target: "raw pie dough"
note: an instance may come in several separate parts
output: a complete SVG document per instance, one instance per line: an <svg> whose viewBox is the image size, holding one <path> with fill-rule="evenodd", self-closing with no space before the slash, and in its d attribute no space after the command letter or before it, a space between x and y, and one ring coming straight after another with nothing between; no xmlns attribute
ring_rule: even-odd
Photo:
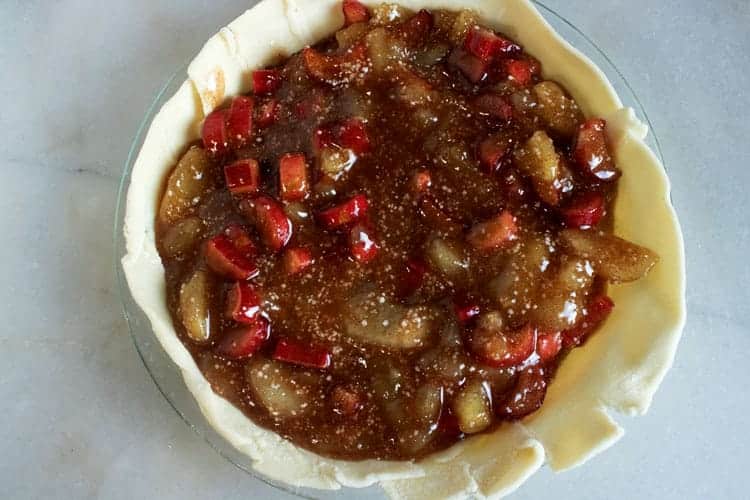
<svg viewBox="0 0 750 500"><path fill-rule="evenodd" d="M133 169L125 219L127 254L121 261L134 299L145 312L160 343L181 370L186 383L211 425L240 451L250 456L257 472L295 486L329 489L366 486L379 482L391 498L497 498L514 490L546 461L555 472L579 465L617 441L625 432L609 415L614 411L632 416L645 413L657 388L672 362L685 319L683 242L677 218L669 200L669 182L660 163L643 141L648 131L630 109L625 109L602 71L557 35L528 0L402 0L398 3L409 8L475 9L486 24L513 37L543 63L544 77L558 81L573 95L586 115L606 118L617 163L625 173L619 183L615 227L616 234L656 251L662 259L646 278L627 285L611 286L610 293L617 306L603 328L562 363L540 410L518 423L507 424L492 433L472 437L418 463L368 460L357 462L328 459L298 447L254 423L230 403L215 394L176 335L166 304L164 270L155 245L154 225L163 179L189 142L200 138L200 125L205 115L232 96L251 91L250 70L271 64L327 36L343 25L340 0L264 0L212 36L188 68L188 78L154 118ZM365 0L367 5L377 5L379 0Z"/></svg>

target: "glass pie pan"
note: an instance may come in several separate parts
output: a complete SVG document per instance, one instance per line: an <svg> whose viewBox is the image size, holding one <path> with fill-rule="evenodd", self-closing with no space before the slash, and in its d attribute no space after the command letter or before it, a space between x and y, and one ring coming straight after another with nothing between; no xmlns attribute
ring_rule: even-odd
<svg viewBox="0 0 750 500"><path fill-rule="evenodd" d="M123 230L127 190L129 186L132 169L152 121L157 113L183 82L186 76L186 66L183 66L170 77L156 95L138 129L130 149L120 182L113 235L117 279L125 318L138 354L161 393L187 425L207 442L216 452L239 468L255 478L280 490L304 498L343 498L351 495L354 491L346 488L334 491L325 491L294 487L268 478L253 470L250 458L241 453L225 440L208 424L183 380L179 370L162 348L151 329L150 322L131 296L120 262L126 253L126 248ZM624 106L632 108L639 119L650 128L645 142L664 164L658 140L648 117L632 87L610 59L593 41L571 23L543 4L535 1L534 3L546 20L564 39L586 56L603 71L617 92ZM356 491L357 498L384 498L381 488L374 486Z"/></svg>

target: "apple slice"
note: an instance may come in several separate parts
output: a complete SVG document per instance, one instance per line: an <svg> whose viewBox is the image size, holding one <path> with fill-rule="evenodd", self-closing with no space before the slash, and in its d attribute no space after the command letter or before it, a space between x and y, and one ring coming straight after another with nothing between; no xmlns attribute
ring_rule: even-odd
<svg viewBox="0 0 750 500"><path fill-rule="evenodd" d="M253 285L245 281L237 281L227 294L226 313L227 317L239 323L246 324L254 324L261 312L261 300L260 296Z"/></svg>
<svg viewBox="0 0 750 500"><path fill-rule="evenodd" d="M280 194L281 199L285 201L300 201L307 197L309 190L309 186L307 170L307 164L303 153L288 153L281 157L279 161L279 172Z"/></svg>
<svg viewBox="0 0 750 500"><path fill-rule="evenodd" d="M536 330L529 325L515 331L506 332L501 314L497 312L490 312L480 317L477 326L471 335L470 349L480 361L490 366L498 368L505 368L520 365L533 354L537 343L537 337Z"/></svg>
<svg viewBox="0 0 750 500"><path fill-rule="evenodd" d="M586 192L577 196L559 210L567 227L584 229L596 226L604 216L606 212L604 197L600 193L594 192Z"/></svg>
<svg viewBox="0 0 750 500"><path fill-rule="evenodd" d="M293 275L301 272L313 263L313 258L311 253L308 249L296 247L298 248L289 248L284 252L283 261L283 265L285 272L289 275Z"/></svg>
<svg viewBox="0 0 750 500"><path fill-rule="evenodd" d="M346 26L356 23L365 22L370 19L370 15L366 6L365 6L357 0L344 0L342 6Z"/></svg>
<svg viewBox="0 0 750 500"><path fill-rule="evenodd" d="M265 318L258 317L254 323L249 325L240 327L227 332L215 349L217 353L227 358L235 360L244 359L253 355L269 337L270 333L270 324Z"/></svg>
<svg viewBox="0 0 750 500"><path fill-rule="evenodd" d="M527 86L532 83L534 77L539 71L539 66L532 61L520 59L508 59L503 61L503 67L509 79L520 86Z"/></svg>
<svg viewBox="0 0 750 500"><path fill-rule="evenodd" d="M482 251L491 251L506 247L518 239L518 235L519 229L516 223L516 219L510 211L504 210L498 215L486 221L474 225L468 233L467 240L475 249Z"/></svg>
<svg viewBox="0 0 750 500"><path fill-rule="evenodd" d="M608 297L604 295L599 295L591 299L587 305L583 316L575 326L562 332L561 337L562 347L569 348L577 346L583 343L586 339L609 315L614 307L614 302Z"/></svg>
<svg viewBox="0 0 750 500"><path fill-rule="evenodd" d="M367 263L376 257L380 249L374 238L374 231L370 224L364 223L358 223L353 226L350 231L349 236L350 251L355 260L361 263Z"/></svg>
<svg viewBox="0 0 750 500"><path fill-rule="evenodd" d="M319 346L314 346L294 339L286 338L278 341L273 353L273 359L297 365L311 368L324 369L328 368L331 364L332 357L330 352L326 349Z"/></svg>
<svg viewBox="0 0 750 500"><path fill-rule="evenodd" d="M413 174L410 184L411 192L416 195L419 195L427 192L432 185L432 179L430 171L426 169L420 169Z"/></svg>
<svg viewBox="0 0 750 500"><path fill-rule="evenodd" d="M217 156L221 156L227 151L229 144L226 126L226 109L213 110L204 120L201 133L203 144L206 150Z"/></svg>
<svg viewBox="0 0 750 500"><path fill-rule="evenodd" d="M469 434L480 432L487 428L492 422L492 417L490 397L490 392L487 384L479 380L474 379L466 383L458 393L453 401L453 412L457 419L460 431L464 433Z"/></svg>
<svg viewBox="0 0 750 500"><path fill-rule="evenodd" d="M464 44L464 49L473 55L484 61L490 61L500 54L505 55L520 52L521 47L487 29L475 26L467 34Z"/></svg>
<svg viewBox="0 0 750 500"><path fill-rule="evenodd" d="M273 124L278 120L279 110L279 101L273 98L263 103L259 106L256 118L256 122L259 127L265 128Z"/></svg>
<svg viewBox="0 0 750 500"><path fill-rule="evenodd" d="M310 77L321 82L334 86L350 83L356 79L364 76L368 61L367 47L362 43L357 43L343 52L335 54L325 54L309 47L302 50L302 61Z"/></svg>
<svg viewBox="0 0 750 500"><path fill-rule="evenodd" d="M593 118L586 121L579 128L572 156L576 165L580 171L595 180L609 182L618 179L621 173L615 166L609 150L605 133L606 122L602 119Z"/></svg>
<svg viewBox="0 0 750 500"><path fill-rule="evenodd" d="M255 95L268 94L273 94L282 85L281 71L269 69L264 69L262 70L256 70L252 72L253 87Z"/></svg>
<svg viewBox="0 0 750 500"><path fill-rule="evenodd" d="M491 136L480 142L477 149L480 165L483 171L489 174L493 173L499 170L503 159L507 153L509 144L507 142L503 142L500 137L495 136Z"/></svg>
<svg viewBox="0 0 750 500"><path fill-rule="evenodd" d="M278 251L284 247L288 243L292 236L293 228L290 220L284 211L282 206L272 198L263 195L253 198L240 201L240 209L250 221L254 223L263 243L272 250Z"/></svg>
<svg viewBox="0 0 750 500"><path fill-rule="evenodd" d="M480 95L472 101L480 113L492 116L504 121L510 120L513 116L513 107L507 98L498 94L486 93Z"/></svg>
<svg viewBox="0 0 750 500"><path fill-rule="evenodd" d="M202 343L207 341L212 337L214 322L211 305L211 297L213 290L213 283L208 272L198 268L182 285L179 292L179 313L181 321L189 338L196 342Z"/></svg>
<svg viewBox="0 0 750 500"><path fill-rule="evenodd" d="M224 167L224 172L225 180L228 190L233 194L255 193L258 190L260 182L260 170L258 162L253 159L246 159L242 160L238 160L231 164Z"/></svg>
<svg viewBox="0 0 750 500"><path fill-rule="evenodd" d="M220 275L235 280L246 280L251 279L257 276L259 271L254 262L235 247L229 238L224 234L219 234L208 241L205 250L205 258L208 265L211 270Z"/></svg>
<svg viewBox="0 0 750 500"><path fill-rule="evenodd" d="M245 96L238 96L233 99L228 111L226 128L232 146L236 148L243 146L251 139L253 130L252 128L253 120L254 102L253 98Z"/></svg>
<svg viewBox="0 0 750 500"><path fill-rule="evenodd" d="M363 193L352 197L342 203L323 211L318 214L318 220L326 229L332 229L347 225L358 220L365 215L368 209L368 202L367 198Z"/></svg>
<svg viewBox="0 0 750 500"><path fill-rule="evenodd" d="M353 417L363 406L363 396L356 390L346 386L338 385L332 391L330 395L331 405L334 413L347 417Z"/></svg>
<svg viewBox="0 0 750 500"><path fill-rule="evenodd" d="M448 59L449 63L459 69L464 76L470 81L475 84L480 82L486 78L489 67L488 63L460 48L455 48L451 53Z"/></svg>

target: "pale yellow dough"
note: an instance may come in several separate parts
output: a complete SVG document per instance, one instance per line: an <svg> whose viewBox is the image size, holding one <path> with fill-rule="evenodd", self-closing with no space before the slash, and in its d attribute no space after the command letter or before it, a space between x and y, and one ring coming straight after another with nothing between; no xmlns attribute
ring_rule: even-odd
<svg viewBox="0 0 750 500"><path fill-rule="evenodd" d="M498 498L514 490L546 461L554 471L577 466L615 442L624 433L611 414L645 414L657 388L672 363L685 318L683 243L679 225L669 198L669 182L659 161L643 142L648 129L621 102L603 73L553 31L527 0L404 0L399 3L410 8L474 8L485 23L516 38L528 52L542 60L545 77L559 81L571 92L586 114L607 118L618 164L623 170L616 210L616 233L658 252L662 260L644 280L610 288L616 307L605 327L582 348L574 350L559 369L542 409L520 423L505 425L492 434L473 437L420 463L377 461L350 462L328 459L299 448L270 431L258 427L224 399L215 394L176 335L166 306L164 270L155 246L154 221L162 180L188 142L198 139L202 117L231 96L250 91L249 72L331 34L343 24L339 0L263 0L210 39L188 68L188 79L154 118L133 169L125 220L127 255L121 261L134 299L145 312L160 343L181 371L210 425L238 449L252 458L256 471L294 486L333 489L343 486L362 487L379 482L391 497L400 499L435 498Z"/></svg>

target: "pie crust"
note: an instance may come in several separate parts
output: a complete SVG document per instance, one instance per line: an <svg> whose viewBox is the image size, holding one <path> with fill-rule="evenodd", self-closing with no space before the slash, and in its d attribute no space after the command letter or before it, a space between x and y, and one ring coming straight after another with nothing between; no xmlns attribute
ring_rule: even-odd
<svg viewBox="0 0 750 500"><path fill-rule="evenodd" d="M685 320L685 278L683 242L678 220L669 199L670 184L661 163L643 142L648 130L631 109L624 108L608 79L593 63L562 39L527 0L402 0L398 3L409 8L475 9L484 23L517 39L528 52L542 61L545 77L560 82L575 98L586 115L606 118L617 164L624 171L616 203L615 234L657 251L662 260L646 277L631 284L610 286L610 294L617 306L606 323L582 348L573 350L561 365L540 410L518 423L508 423L491 434L477 435L417 463L369 460L354 462L325 458L298 447L254 423L230 403L216 395L175 333L166 302L164 270L156 248L154 226L163 179L189 142L199 139L203 117L231 96L251 91L250 70L271 64L327 36L344 24L339 0L264 0L213 35L188 67L188 78L154 118L133 168L125 218L127 253L121 262L134 299L149 318L156 337L178 367L207 420L229 442L252 459L254 469L265 476L297 486L327 489L368 486L378 481L392 498L497 498L514 490L546 461L555 472L579 465L617 441L625 432L610 415L614 412L629 415L645 414L660 383L672 362ZM365 0L364 4L375 5L381 2Z"/></svg>

